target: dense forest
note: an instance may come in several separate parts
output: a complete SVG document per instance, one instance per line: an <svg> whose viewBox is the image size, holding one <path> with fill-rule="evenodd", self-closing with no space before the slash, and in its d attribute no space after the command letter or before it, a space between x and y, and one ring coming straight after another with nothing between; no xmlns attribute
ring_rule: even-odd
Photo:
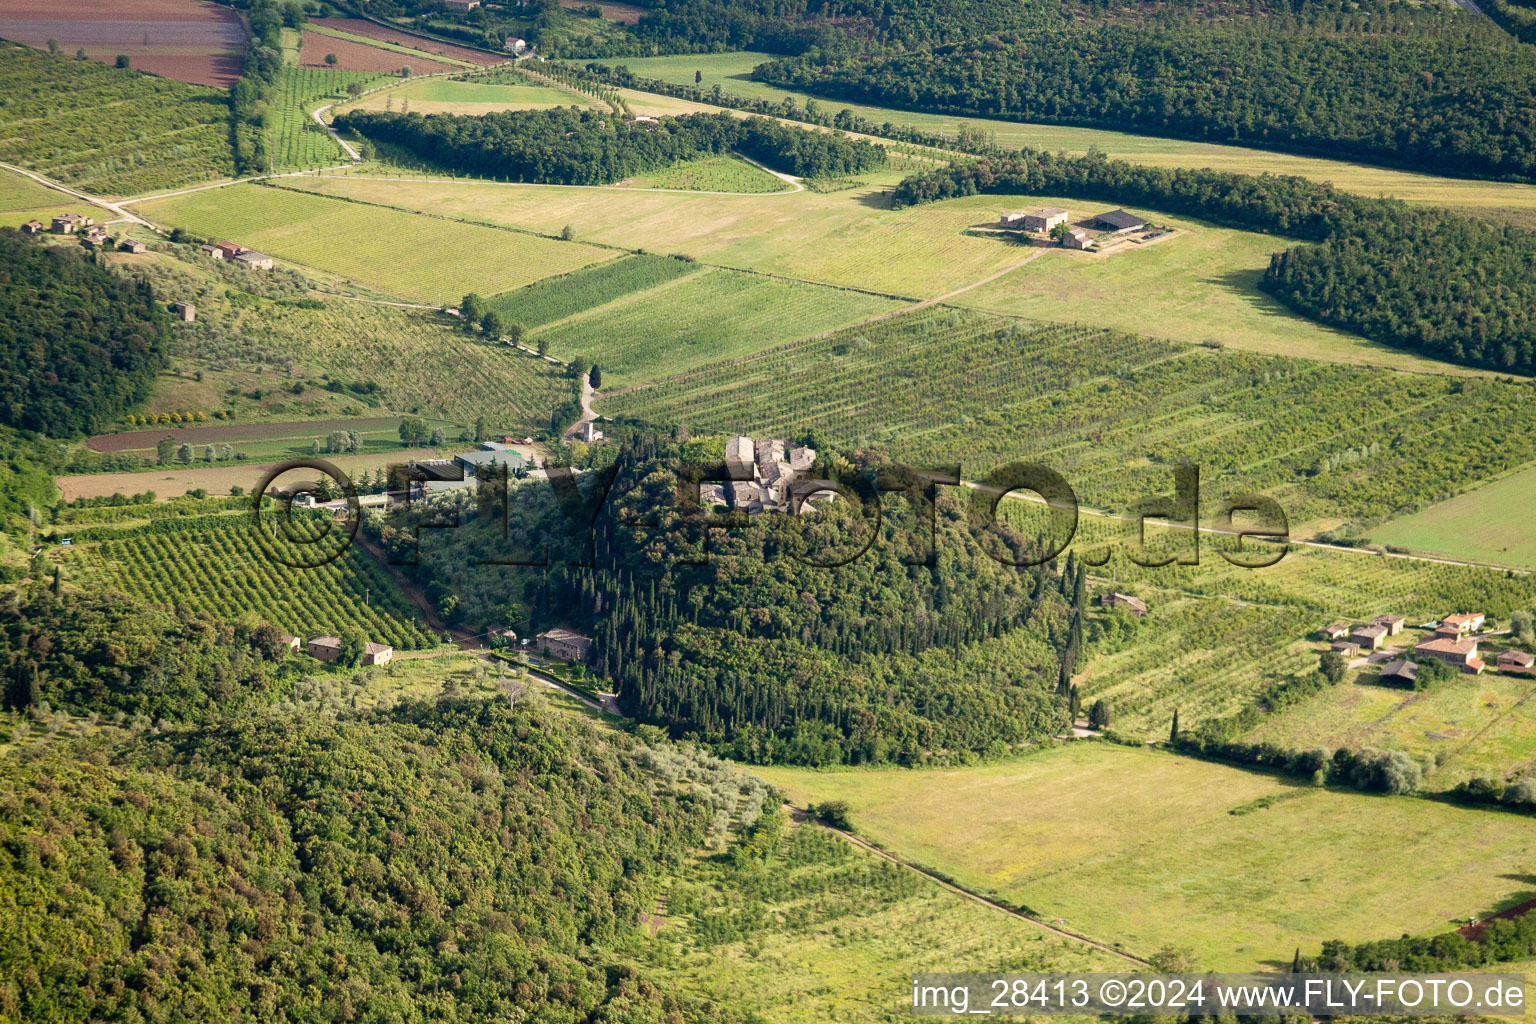
<svg viewBox="0 0 1536 1024"><path fill-rule="evenodd" d="M1293 176L1248 176L1208 170L1174 170L1141 166L1096 155L1075 157L1020 151L1008 156L954 164L904 179L893 192L896 206L982 193L1064 195L1144 207L1247 230L1262 231L1322 245L1278 253L1261 284L1302 314L1357 331L1381 342L1458 363L1517 373L1536 373L1536 233L1392 200L1367 198Z"/></svg>
<svg viewBox="0 0 1536 1024"><path fill-rule="evenodd" d="M1470 45L1466 37L1383 34L1339 35L1279 33L1262 21L1257 28L1111 25L1065 35L1058 31L1012 35L915 53L831 62L801 58L769 62L754 70L756 79L837 99L1033 122L1064 123L1317 152L1467 175L1528 178L1536 174L1536 49L1515 43Z"/></svg>
<svg viewBox="0 0 1536 1024"><path fill-rule="evenodd" d="M0 229L0 423L57 437L97 431L124 415L129 408L146 397L166 360L169 320L147 284L122 279L101 266L82 250L44 245L11 228Z"/></svg>
<svg viewBox="0 0 1536 1024"><path fill-rule="evenodd" d="M918 492L885 500L878 527L868 519L873 502L797 518L775 512L737 522L689 510L676 499L680 447L647 435L640 438L606 471L612 490L585 495L601 509L562 509L542 482L517 487L511 501L491 490L463 503L455 531L415 531L408 520L385 521L380 538L400 561L410 561L441 608L479 629L512 624L522 635L561 625L587 630L596 642L590 669L617 682L625 712L748 761L822 764L885 761L914 763L940 755L971 756L1058 733L1066 724L1066 700L1058 695L1062 662L1081 633L1080 569L1005 565L991 557L999 550L1035 550L1030 538L978 529L971 507L951 495L935 501ZM810 565L856 554L864 542L870 549L837 569ZM549 565L501 569L495 562L542 562ZM594 523L590 545L572 525Z"/></svg>
<svg viewBox="0 0 1536 1024"><path fill-rule="evenodd" d="M580 185L606 184L698 156L735 150L783 171L804 177L835 177L883 165L887 156L882 146L840 135L795 128L762 118L737 119L725 114L693 114L648 121L627 120L609 114L574 107L471 115L420 115L357 110L338 115L335 125L405 149L455 170L507 180Z"/></svg>
<svg viewBox="0 0 1536 1024"><path fill-rule="evenodd" d="M258 710L201 728L104 724L81 739L50 735L46 717L9 723L10 750L0 766L0 899L8 909L0 950L0 1016L13 1020L228 1021L585 1021L680 1022L738 1020L730 1009L693 1003L648 981L625 955L668 872L703 842L710 823L758 790L693 770L676 786L650 770L651 750L638 741L523 701L444 695L437 699L337 715Z"/></svg>

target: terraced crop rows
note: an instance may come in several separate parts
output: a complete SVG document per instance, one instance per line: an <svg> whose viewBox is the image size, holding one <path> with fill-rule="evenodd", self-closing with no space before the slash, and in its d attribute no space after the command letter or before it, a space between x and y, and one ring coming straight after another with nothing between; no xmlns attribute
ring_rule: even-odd
<svg viewBox="0 0 1536 1024"><path fill-rule="evenodd" d="M269 557L256 542L250 517L243 515L209 516L173 529L148 529L130 536L81 549L73 558L102 586L232 619L252 614L298 636L334 635L353 627L363 630L370 639L402 648L415 648L431 643L408 603L378 566L356 546L326 566L316 569L290 569Z"/></svg>
<svg viewBox="0 0 1536 1024"><path fill-rule="evenodd" d="M277 168L312 168L336 163L343 155L329 133L313 120L308 111L323 99L345 100L347 86L353 82L365 86L383 77L372 73L325 69L285 67L280 75L269 123L269 148Z"/></svg>
<svg viewBox="0 0 1536 1024"><path fill-rule="evenodd" d="M656 286L698 270L697 265L673 258L650 255L637 255L624 257L567 274L542 280L530 285L492 297L488 304L504 316L508 322L536 327Z"/></svg>

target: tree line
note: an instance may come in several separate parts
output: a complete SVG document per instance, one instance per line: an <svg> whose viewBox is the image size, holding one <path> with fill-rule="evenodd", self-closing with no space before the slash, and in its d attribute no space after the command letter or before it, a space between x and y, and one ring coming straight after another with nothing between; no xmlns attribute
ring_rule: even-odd
<svg viewBox="0 0 1536 1024"><path fill-rule="evenodd" d="M1460 34L1283 32L1262 19L1204 27L1191 24L1138 26L1110 24L1064 34L1059 30L1013 34L905 54L831 60L822 55L767 62L754 69L753 79L841 100L876 103L915 110L1096 127L1322 153L1464 175L1526 179L1536 174L1536 50L1514 42Z"/></svg>
<svg viewBox="0 0 1536 1024"><path fill-rule="evenodd" d="M420 115L358 110L337 116L336 126L405 148L419 156L460 171L507 180L579 185L608 184L687 159L735 150L783 171L805 177L837 176L883 165L887 157L883 147L841 135L795 128L762 118L737 119L725 114L693 114L648 121L623 119L608 113L572 108L508 111L477 115Z"/></svg>
<svg viewBox="0 0 1536 1024"><path fill-rule="evenodd" d="M147 283L116 276L82 250L47 246L10 228L0 229L0 423L57 437L96 432L124 415L130 407L147 398L168 355L169 319Z"/></svg>
<svg viewBox="0 0 1536 1024"><path fill-rule="evenodd" d="M1146 167L1093 154L1076 157L1023 150L935 169L904 179L893 192L895 207L967 195L1016 193L1072 196L1147 207L1246 230L1265 232L1320 244L1293 248L1275 256L1260 285L1301 314L1352 330L1384 343L1452 362L1519 374L1536 370L1536 233L1394 200L1363 197L1299 177Z"/></svg>

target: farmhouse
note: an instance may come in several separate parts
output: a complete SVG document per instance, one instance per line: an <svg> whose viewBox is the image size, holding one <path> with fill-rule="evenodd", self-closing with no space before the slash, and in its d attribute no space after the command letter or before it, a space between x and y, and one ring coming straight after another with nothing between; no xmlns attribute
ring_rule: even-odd
<svg viewBox="0 0 1536 1024"><path fill-rule="evenodd" d="M341 641L339 637L333 636L311 638L307 645L307 650L310 656L325 662L333 662L339 659L341 652Z"/></svg>
<svg viewBox="0 0 1536 1024"><path fill-rule="evenodd" d="M1334 623L1324 627L1320 631L1323 639L1331 641L1341 639L1347 637L1351 628L1348 623Z"/></svg>
<svg viewBox="0 0 1536 1024"><path fill-rule="evenodd" d="M172 304L172 310L183 322L194 322L197 309L193 303L183 301L179 301Z"/></svg>
<svg viewBox="0 0 1536 1024"><path fill-rule="evenodd" d="M576 432L576 438L586 443L595 443L602 440L604 436L604 432L595 428L595 421L586 420L580 423Z"/></svg>
<svg viewBox="0 0 1536 1024"><path fill-rule="evenodd" d="M80 237L80 243L84 248L93 249L110 246L110 239L103 233L90 233Z"/></svg>
<svg viewBox="0 0 1536 1024"><path fill-rule="evenodd" d="M229 259L233 259L245 249L241 246L231 242L216 242L212 247L218 251L216 258Z"/></svg>
<svg viewBox="0 0 1536 1024"><path fill-rule="evenodd" d="M1005 213L1000 217L999 224L1002 228L1019 229L1034 232L1047 232L1059 224L1065 223L1070 213L1066 209L1051 207L1025 212Z"/></svg>
<svg viewBox="0 0 1536 1024"><path fill-rule="evenodd" d="M1375 650L1382 646L1388 634L1388 630L1386 626L1372 624L1358 627L1351 633L1350 639L1356 643L1363 649Z"/></svg>
<svg viewBox="0 0 1536 1024"><path fill-rule="evenodd" d="M119 246L119 250L137 254L148 252L148 246L144 242L131 239L123 241Z"/></svg>
<svg viewBox="0 0 1536 1024"><path fill-rule="evenodd" d="M1502 672L1514 672L1532 674L1536 674L1536 658L1526 652L1514 650L1507 650L1499 654L1496 664L1498 669Z"/></svg>
<svg viewBox="0 0 1536 1024"><path fill-rule="evenodd" d="M1125 607L1139 618L1143 617L1148 611L1148 607L1144 601L1136 597L1116 592L1100 595L1100 605L1105 608L1118 607Z"/></svg>
<svg viewBox="0 0 1536 1024"><path fill-rule="evenodd" d="M448 10L458 12L467 12L480 5L480 0L445 0L445 5Z"/></svg>
<svg viewBox="0 0 1536 1024"><path fill-rule="evenodd" d="M1379 614L1372 620L1372 624L1386 627L1389 636L1395 636L1402 632L1405 624L1405 617L1389 614Z"/></svg>
<svg viewBox="0 0 1536 1024"><path fill-rule="evenodd" d="M1474 639L1456 639L1441 637L1420 643L1416 648L1415 653L1421 656L1433 657L1448 665L1468 672L1481 673L1486 663L1477 657L1478 649L1478 641Z"/></svg>
<svg viewBox="0 0 1536 1024"><path fill-rule="evenodd" d="M1416 683L1417 665L1413 662L1403 659L1385 664L1380 673L1380 680L1385 683L1393 683L1411 687Z"/></svg>
<svg viewBox="0 0 1536 1024"><path fill-rule="evenodd" d="M1095 226L1107 231L1118 233L1135 230L1145 227L1145 220L1120 209L1097 215L1094 219Z"/></svg>
<svg viewBox="0 0 1536 1024"><path fill-rule="evenodd" d="M21 227L23 233L31 235L41 232L44 228L43 222L34 219L26 222Z"/></svg>
<svg viewBox="0 0 1536 1024"><path fill-rule="evenodd" d="M1340 654L1347 659L1352 659L1358 656L1360 651L1360 645L1351 639L1343 639L1335 641L1331 644L1330 651Z"/></svg>
<svg viewBox="0 0 1536 1024"><path fill-rule="evenodd" d="M1485 613L1459 613L1447 616L1442 621L1440 630L1454 629L1458 635L1464 635L1481 629L1485 620Z"/></svg>
<svg viewBox="0 0 1536 1024"><path fill-rule="evenodd" d="M224 251L220 246L211 244L203 244L199 247L203 254L212 259L224 259Z"/></svg>
<svg viewBox="0 0 1536 1024"><path fill-rule="evenodd" d="M579 661L585 661L591 649L593 642L591 638L576 632L561 628L557 628L536 634L535 640L539 649L556 657Z"/></svg>
<svg viewBox="0 0 1536 1024"><path fill-rule="evenodd" d="M366 666L383 665L387 664L392 660L393 650L392 646L366 641L361 663Z"/></svg>
<svg viewBox="0 0 1536 1024"><path fill-rule="evenodd" d="M515 55L523 55L528 49L528 45L524 39L515 37L506 37L504 47L506 51Z"/></svg>
<svg viewBox="0 0 1536 1024"><path fill-rule="evenodd" d="M1064 248L1082 251L1090 248L1093 243L1093 237L1084 229L1073 227L1068 229L1061 240L1061 244Z"/></svg>
<svg viewBox="0 0 1536 1024"><path fill-rule="evenodd" d="M297 652L301 649L301 641L299 637L292 635L282 634L280 638L282 642L288 646L292 651Z"/></svg>
<svg viewBox="0 0 1536 1024"><path fill-rule="evenodd" d="M699 501L702 507L728 507L724 485L717 483L701 483L699 487Z"/></svg>
<svg viewBox="0 0 1536 1024"><path fill-rule="evenodd" d="M257 269L270 270L274 267L274 260L269 256L247 249L243 249L233 258L237 261Z"/></svg>
<svg viewBox="0 0 1536 1024"><path fill-rule="evenodd" d="M56 233L71 234L88 227L94 224L94 219L88 216L72 213L67 213L52 218L52 231Z"/></svg>

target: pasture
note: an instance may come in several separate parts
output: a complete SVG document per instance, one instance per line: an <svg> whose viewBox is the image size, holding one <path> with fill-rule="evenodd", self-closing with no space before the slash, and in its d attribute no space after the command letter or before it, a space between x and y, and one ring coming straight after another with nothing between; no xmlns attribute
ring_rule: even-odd
<svg viewBox="0 0 1536 1024"><path fill-rule="evenodd" d="M1387 522L1369 532L1374 543L1449 556L1524 567L1536 567L1536 519L1531 510L1532 498L1536 491L1536 467L1529 467L1410 515Z"/></svg>
<svg viewBox="0 0 1536 1024"><path fill-rule="evenodd" d="M894 1022L910 1019L911 975L943 965L947 971L1112 971L1128 965L1106 953L1051 935L996 910L984 907L838 838L813 824L791 825L778 853L768 865L736 869L723 860L697 859L670 880L648 940L641 943L636 953L664 978L715 1002L763 1015L761 1019L808 1024L847 1020Z"/></svg>
<svg viewBox="0 0 1536 1024"><path fill-rule="evenodd" d="M1008 762L968 768L819 771L782 767L755 769L799 806L828 799L846 800L858 831L889 850L1009 903L1028 906L1044 920L1064 919L1071 929L1144 956L1166 945L1190 947L1203 968L1222 970L1277 969L1288 963L1295 948L1315 954L1324 939L1362 940L1447 930L1455 919L1481 916L1529 898L1529 819L1409 798L1373 797L1290 785L1267 776L1151 750L1079 742ZM1268 797L1282 798L1263 808L1253 802Z"/></svg>
<svg viewBox="0 0 1536 1024"><path fill-rule="evenodd" d="M1484 776L1501 780L1522 773L1536 756L1536 723L1529 699L1536 691L1536 679L1488 672L1480 676L1464 675L1423 692L1378 684L1374 669L1270 719L1246 738L1253 742L1269 742L1292 749L1349 747L1404 750L1417 759L1433 754L1438 767L1426 776L1424 788L1438 791L1452 788L1469 777Z"/></svg>
<svg viewBox="0 0 1536 1024"><path fill-rule="evenodd" d="M715 268L697 273L580 313L540 330L534 337L548 344L550 353L565 359L583 355L602 366L605 387L620 386L685 371L714 360L748 355L790 341L842 327L899 308L899 302L863 293Z"/></svg>
<svg viewBox="0 0 1536 1024"><path fill-rule="evenodd" d="M244 184L148 202L141 207L147 217L205 235L230 238L285 260L347 278L383 292L434 305L454 302L468 290L490 294L612 258L613 251L527 234L409 214L401 211L327 199L307 192Z"/></svg>
<svg viewBox="0 0 1536 1024"><path fill-rule="evenodd" d="M80 545L66 556L66 571L95 585L231 619L253 614L299 637L338 635L347 628L361 628L371 639L402 648L418 648L432 643L409 602L379 566L356 543L330 563L319 568L293 570L266 554L253 531L268 529L242 514L216 514L128 531L121 537Z"/></svg>
<svg viewBox="0 0 1536 1024"><path fill-rule="evenodd" d="M774 56L759 51L616 59L638 75L692 87L696 70L703 76L699 87L707 90L718 84L727 95L778 102L790 96L802 107L811 98L826 112L846 109L875 123L889 123L953 137L961 123L1004 146L1083 153L1094 147L1112 157L1142 164L1174 168L1209 168L1247 174L1294 174L1371 196L1385 195L1431 205L1462 208L1471 213L1536 228L1536 186L1441 177L1322 158L1096 129L922 113L823 98L750 80L751 69ZM687 101L656 97L676 104Z"/></svg>
<svg viewBox="0 0 1536 1024"><path fill-rule="evenodd" d="M124 196L231 176L235 170L229 136L229 107L225 90L120 70L90 61L76 61L0 41L0 141L0 161L22 166L74 187L105 196Z"/></svg>
<svg viewBox="0 0 1536 1024"><path fill-rule="evenodd" d="M997 204L940 203L899 211L887 210L884 192L875 186L825 195L812 192L754 196L686 195L611 188L373 181L355 175L302 180L299 187L451 217L461 217L555 233L569 223L581 238L605 244L691 256L704 262L919 299L939 296L1020 264L1031 251L963 232Z"/></svg>

